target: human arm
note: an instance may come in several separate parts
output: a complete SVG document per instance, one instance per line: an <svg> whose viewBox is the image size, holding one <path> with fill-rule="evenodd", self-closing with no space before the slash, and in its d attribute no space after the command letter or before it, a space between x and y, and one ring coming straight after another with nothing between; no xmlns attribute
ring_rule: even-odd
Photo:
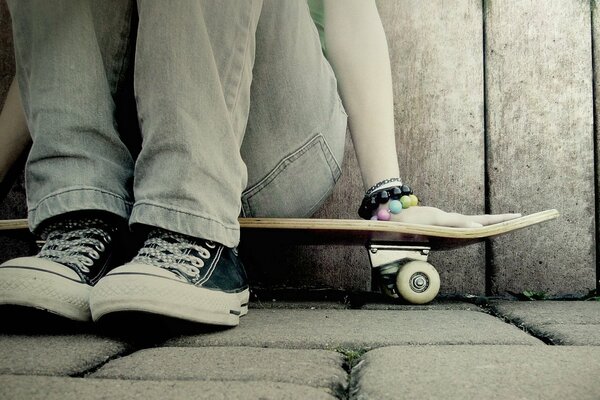
<svg viewBox="0 0 600 400"><path fill-rule="evenodd" d="M387 42L379 14L374 0L324 0L324 37L327 56L337 78L339 91L349 117L348 122L365 190L375 184L385 179L400 176L395 141L394 115L391 68ZM448 213L433 207L411 207L391 217L396 221L425 224L462 227L485 225L504 221L519 216L518 214L468 216L454 213Z"/></svg>
<svg viewBox="0 0 600 400"><path fill-rule="evenodd" d="M12 81L4 105L0 114L0 183L4 180L9 170L29 145L31 141L21 101L21 99L16 79Z"/></svg>

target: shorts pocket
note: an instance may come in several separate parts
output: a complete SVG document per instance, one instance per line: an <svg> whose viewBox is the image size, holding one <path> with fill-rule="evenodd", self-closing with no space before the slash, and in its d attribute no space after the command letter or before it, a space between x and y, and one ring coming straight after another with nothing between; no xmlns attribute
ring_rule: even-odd
<svg viewBox="0 0 600 400"><path fill-rule="evenodd" d="M281 160L273 170L257 183L242 193L242 215L246 217L284 217L293 218L310 217L326 199L332 191L341 174L341 170L324 138L321 134L318 134L301 147Z"/></svg>

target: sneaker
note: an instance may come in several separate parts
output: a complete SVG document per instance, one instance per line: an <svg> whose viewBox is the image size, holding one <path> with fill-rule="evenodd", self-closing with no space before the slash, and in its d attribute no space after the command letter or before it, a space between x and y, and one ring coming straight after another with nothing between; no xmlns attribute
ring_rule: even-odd
<svg viewBox="0 0 600 400"><path fill-rule="evenodd" d="M0 265L0 305L12 305L38 308L76 321L87 321L91 319L89 304L89 294L92 287L108 270L114 259L113 240L116 230L99 218L69 218L50 224L41 236L47 240L37 256L11 259Z"/></svg>
<svg viewBox="0 0 600 400"><path fill-rule="evenodd" d="M246 314L248 310L249 291L246 274L237 252L237 248L229 248L220 244L160 229L153 229L135 258L131 262L109 272L93 289L90 298L90 305L94 322L111 313L129 311L146 312L201 323L216 325L235 326L239 324L239 317Z"/></svg>

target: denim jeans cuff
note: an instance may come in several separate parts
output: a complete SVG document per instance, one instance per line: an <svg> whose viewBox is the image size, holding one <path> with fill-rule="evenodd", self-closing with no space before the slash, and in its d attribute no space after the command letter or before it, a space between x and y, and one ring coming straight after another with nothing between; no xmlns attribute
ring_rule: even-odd
<svg viewBox="0 0 600 400"><path fill-rule="evenodd" d="M105 190L92 187L81 187L80 186L66 188L46 196L33 207L28 210L28 222L32 232L36 232L36 230L46 219L70 212L86 210L106 211L121 217L126 220L131 212L132 204L121 196Z"/></svg>
<svg viewBox="0 0 600 400"><path fill-rule="evenodd" d="M168 230L195 237L214 241L222 244L228 247L234 247L238 245L240 237L239 223L230 224L226 224L207 216L203 216L183 210L177 210L171 207L147 202L138 202L134 205L130 220L130 225L139 224L162 228Z"/></svg>

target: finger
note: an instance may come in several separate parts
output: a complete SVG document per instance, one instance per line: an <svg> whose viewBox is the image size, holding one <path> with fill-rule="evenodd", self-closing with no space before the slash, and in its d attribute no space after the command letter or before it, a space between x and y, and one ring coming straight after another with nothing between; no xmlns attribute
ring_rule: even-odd
<svg viewBox="0 0 600 400"><path fill-rule="evenodd" d="M446 213L439 217L436 225L451 227L462 228L474 228L481 227L484 225L478 221L474 221L471 217L456 213Z"/></svg>
<svg viewBox="0 0 600 400"><path fill-rule="evenodd" d="M468 226L466 227L473 228L478 228L483 227L483 224L475 222L470 222Z"/></svg>
<svg viewBox="0 0 600 400"><path fill-rule="evenodd" d="M479 223L483 225L488 225L495 224L511 220L517 218L521 217L521 214L491 214L489 215L481 215L471 216L470 219L471 221Z"/></svg>

